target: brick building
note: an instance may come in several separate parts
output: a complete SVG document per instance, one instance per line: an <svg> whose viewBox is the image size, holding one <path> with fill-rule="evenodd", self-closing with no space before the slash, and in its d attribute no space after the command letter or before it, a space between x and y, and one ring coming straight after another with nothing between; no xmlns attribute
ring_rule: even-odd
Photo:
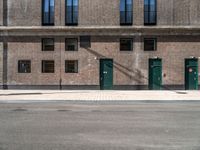
<svg viewBox="0 0 200 150"><path fill-rule="evenodd" d="M68 89L198 89L200 80L198 71L199 67L198 65L200 54L200 0L0 0L0 83L4 89L18 88Z"/></svg>

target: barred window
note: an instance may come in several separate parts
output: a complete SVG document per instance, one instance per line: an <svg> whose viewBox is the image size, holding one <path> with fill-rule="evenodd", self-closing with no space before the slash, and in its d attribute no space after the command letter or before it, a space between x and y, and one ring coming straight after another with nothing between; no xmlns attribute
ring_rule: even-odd
<svg viewBox="0 0 200 150"><path fill-rule="evenodd" d="M133 49L133 39L129 38L121 38L120 41L120 51L132 51Z"/></svg>
<svg viewBox="0 0 200 150"><path fill-rule="evenodd" d="M31 61L29 60L19 60L18 63L18 73L31 73Z"/></svg>
<svg viewBox="0 0 200 150"><path fill-rule="evenodd" d="M42 73L54 73L54 61L52 60L42 60Z"/></svg>
<svg viewBox="0 0 200 150"><path fill-rule="evenodd" d="M46 38L42 39L42 51L54 51L54 39L52 38Z"/></svg>
<svg viewBox="0 0 200 150"><path fill-rule="evenodd" d="M78 73L78 60L66 60L65 63L65 72L68 73Z"/></svg>
<svg viewBox="0 0 200 150"><path fill-rule="evenodd" d="M155 51L157 48L157 39L155 38L145 38L144 41L144 51Z"/></svg>
<svg viewBox="0 0 200 150"><path fill-rule="evenodd" d="M78 39L76 38L66 38L65 43L65 50L68 51L78 51Z"/></svg>

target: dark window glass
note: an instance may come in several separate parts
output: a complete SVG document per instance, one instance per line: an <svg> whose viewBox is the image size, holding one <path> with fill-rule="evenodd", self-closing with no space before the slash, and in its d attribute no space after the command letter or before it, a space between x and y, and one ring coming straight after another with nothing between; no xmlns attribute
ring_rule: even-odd
<svg viewBox="0 0 200 150"><path fill-rule="evenodd" d="M78 73L78 60L66 60L65 63L65 72L68 73Z"/></svg>
<svg viewBox="0 0 200 150"><path fill-rule="evenodd" d="M91 41L90 36L81 36L80 39L80 47L90 48L91 46Z"/></svg>
<svg viewBox="0 0 200 150"><path fill-rule="evenodd" d="M78 49L78 39L76 38L67 38L65 44L66 42L65 46L67 47L65 47L66 51L77 51Z"/></svg>
<svg viewBox="0 0 200 150"><path fill-rule="evenodd" d="M45 25L54 25L54 0L42 0L42 24Z"/></svg>
<svg viewBox="0 0 200 150"><path fill-rule="evenodd" d="M52 60L42 60L42 73L54 73L54 61Z"/></svg>
<svg viewBox="0 0 200 150"><path fill-rule="evenodd" d="M156 20L157 16L157 9L156 0L144 0L144 24L147 25L156 25L157 19Z"/></svg>
<svg viewBox="0 0 200 150"><path fill-rule="evenodd" d="M133 0L121 0L120 3L120 24L123 25L132 25L133 11Z"/></svg>
<svg viewBox="0 0 200 150"><path fill-rule="evenodd" d="M144 41L144 50L147 51L155 51L157 48L157 39L155 38L145 38Z"/></svg>
<svg viewBox="0 0 200 150"><path fill-rule="evenodd" d="M42 39L42 51L54 51L54 39L52 38L44 38L46 39Z"/></svg>
<svg viewBox="0 0 200 150"><path fill-rule="evenodd" d="M78 25L78 0L66 0L65 6L66 8L66 25Z"/></svg>
<svg viewBox="0 0 200 150"><path fill-rule="evenodd" d="M21 73L31 73L31 61L29 60L19 60L18 63L18 72Z"/></svg>
<svg viewBox="0 0 200 150"><path fill-rule="evenodd" d="M133 40L131 39L120 39L120 50L123 51L132 51L133 47Z"/></svg>

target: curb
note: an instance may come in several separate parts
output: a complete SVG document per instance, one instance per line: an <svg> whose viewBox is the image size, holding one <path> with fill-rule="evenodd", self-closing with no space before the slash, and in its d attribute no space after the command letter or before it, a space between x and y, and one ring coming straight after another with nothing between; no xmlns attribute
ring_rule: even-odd
<svg viewBox="0 0 200 150"><path fill-rule="evenodd" d="M86 104L84 105L91 104L122 104L126 105L127 104L137 104L144 103L148 104L155 103L173 103L200 103L200 100L2 100L1 102L0 100L0 104L6 104L23 103L59 103L76 104Z"/></svg>

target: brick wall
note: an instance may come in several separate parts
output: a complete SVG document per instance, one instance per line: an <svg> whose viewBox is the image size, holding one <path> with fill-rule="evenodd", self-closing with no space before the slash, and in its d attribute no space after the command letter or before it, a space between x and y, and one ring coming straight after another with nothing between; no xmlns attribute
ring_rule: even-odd
<svg viewBox="0 0 200 150"><path fill-rule="evenodd" d="M92 47L88 49L80 48L78 52L65 52L65 37L56 37L55 52L47 52L41 51L41 45L40 38L36 37L28 38L21 38L11 39L8 44L8 84L15 85L59 85L60 79L61 77L63 85L99 85L99 58L114 58L114 85L148 85L148 58L156 57L157 56L163 58L163 73L167 74L163 79L163 83L166 85L184 84L184 59L193 56L200 57L200 37L190 37L186 36L178 37L173 36L169 37L158 37L158 38L157 51L149 52L143 52L143 37L133 37L134 39L133 51L127 52L119 51L119 37L92 37ZM32 74L17 74L17 61L20 59L30 59L32 62ZM55 74L41 74L41 60L45 60L51 59L55 60ZM79 60L79 74L66 74L64 70L65 61L65 60Z"/></svg>
<svg viewBox="0 0 200 150"><path fill-rule="evenodd" d="M0 3L0 26L4 25L3 24L3 0L1 0Z"/></svg>
<svg viewBox="0 0 200 150"><path fill-rule="evenodd" d="M200 10L199 12L200 4L200 0L157 0L158 21L158 25L200 25ZM79 0L79 25L82 26L93 25L93 26L97 25L102 26L119 26L119 8L120 0ZM41 26L41 0L8 0L8 24L11 26ZM55 25L60 25L65 26L65 0L55 0ZM133 25L143 25L143 19L144 21L143 12L143 0L134 0L133 9ZM0 4L3 2L1 0ZM1 18L0 21L1 24Z"/></svg>

